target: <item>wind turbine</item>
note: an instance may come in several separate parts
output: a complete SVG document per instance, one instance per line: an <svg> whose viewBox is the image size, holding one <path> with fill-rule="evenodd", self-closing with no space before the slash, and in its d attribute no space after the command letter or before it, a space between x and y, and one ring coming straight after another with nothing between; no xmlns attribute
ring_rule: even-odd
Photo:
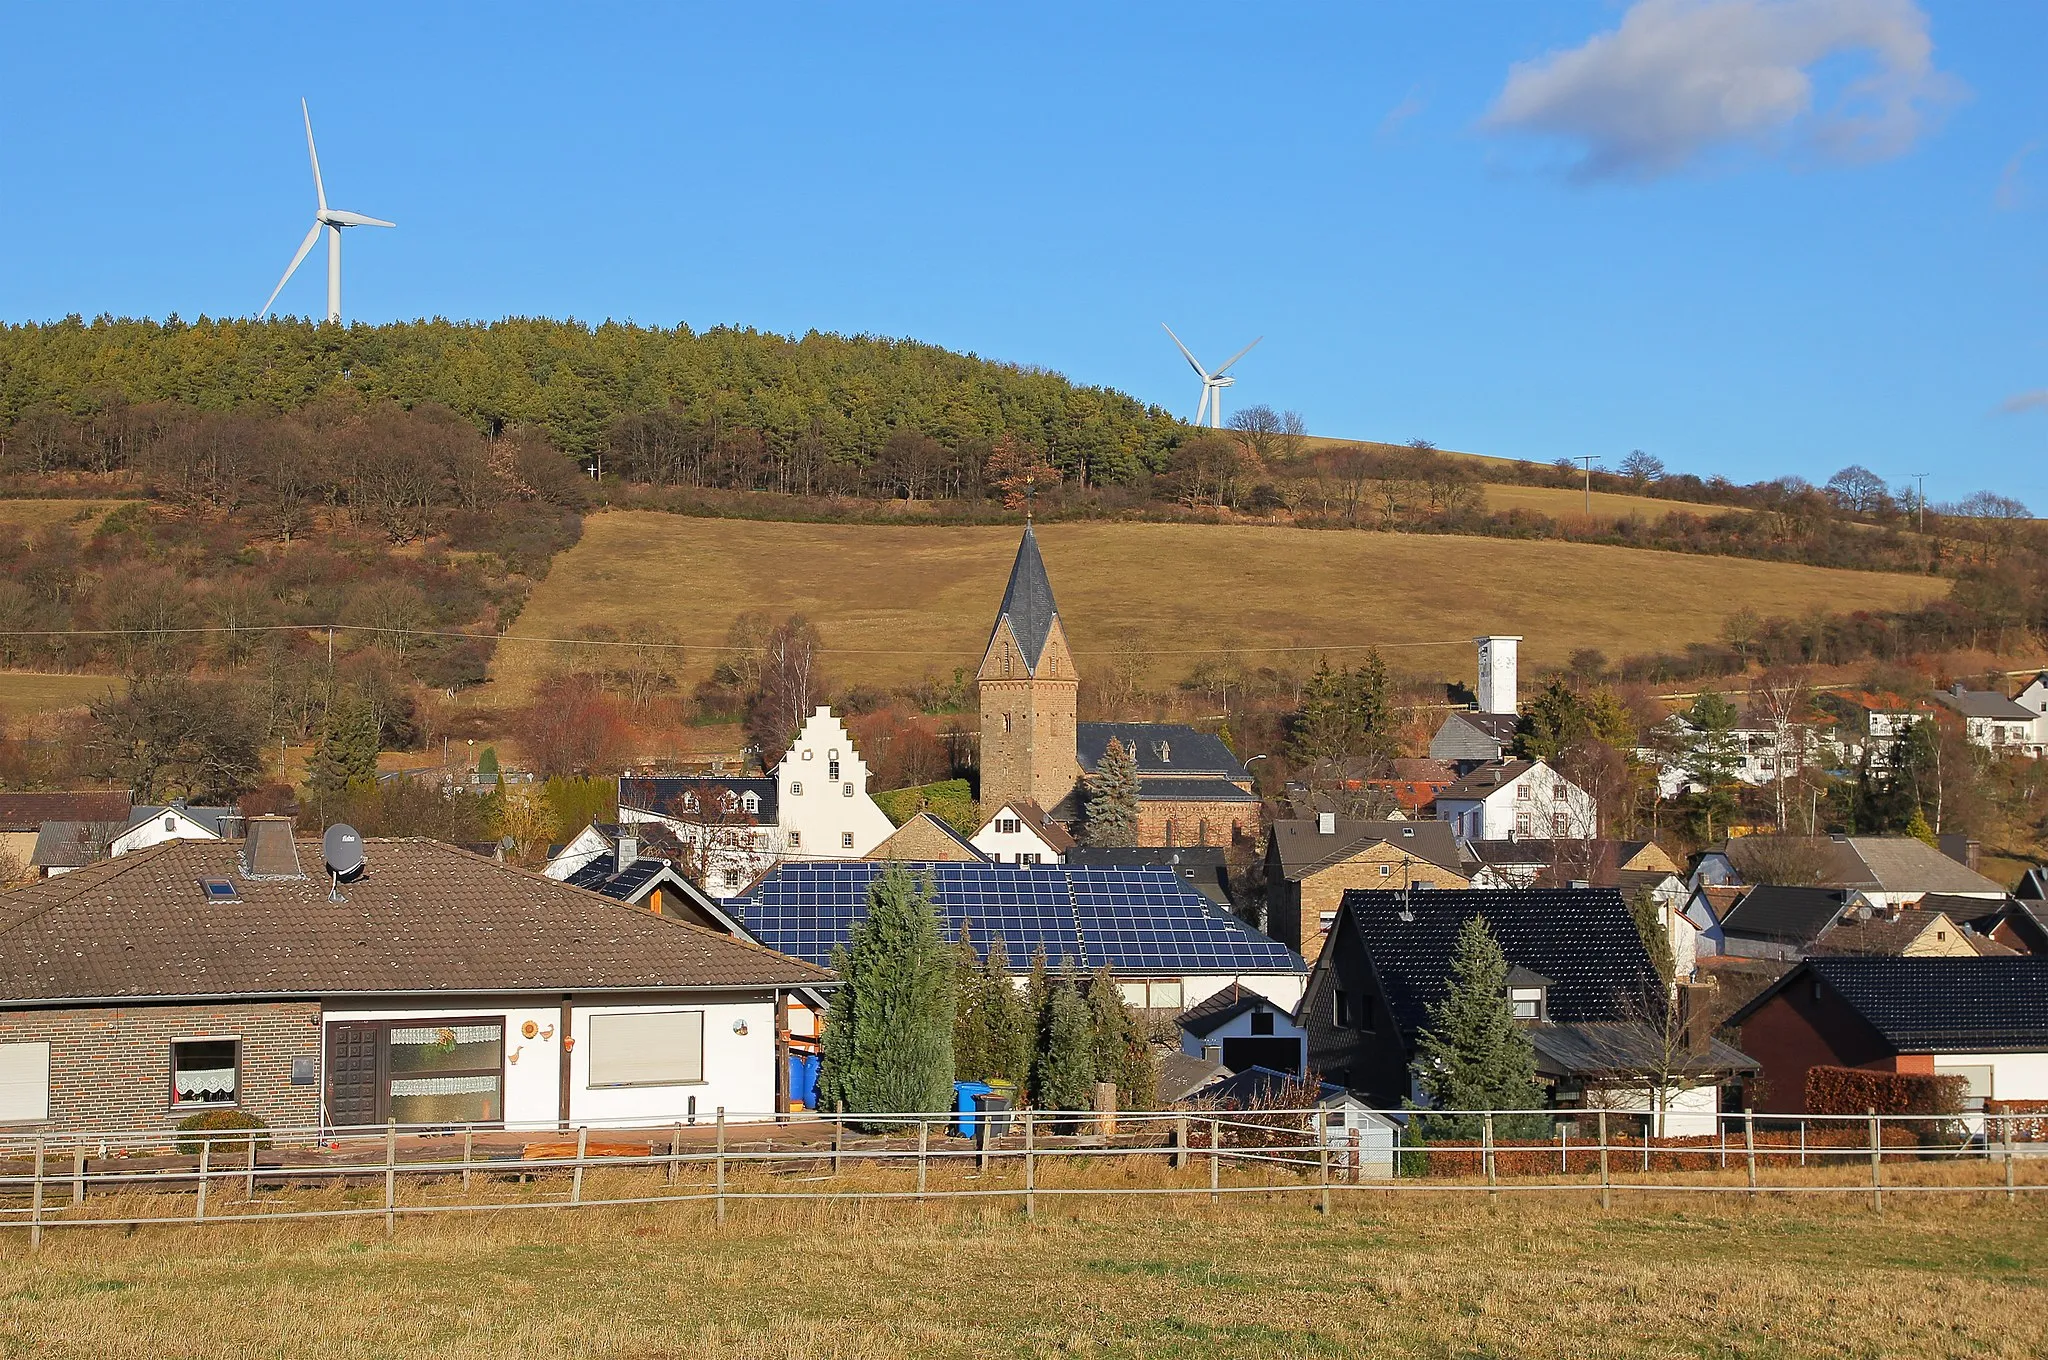
<svg viewBox="0 0 2048 1360"><path fill-rule="evenodd" d="M310 252L323 228L328 232L328 292L327 321L338 324L341 319L341 230L350 227L394 227L396 223L328 207L306 101L302 100L309 152L316 191L317 205L314 223L258 317L266 315L278 294Z"/></svg>
<svg viewBox="0 0 2048 1360"><path fill-rule="evenodd" d="M1223 389L1234 384L1235 379L1227 375L1227 370L1231 367L1262 340L1262 336L1255 339L1213 372L1205 370L1171 328L1162 323L1163 327L1202 381L1202 395L1193 424L1199 427L1204 423L1205 415L1212 428L1221 428L1220 400Z"/></svg>

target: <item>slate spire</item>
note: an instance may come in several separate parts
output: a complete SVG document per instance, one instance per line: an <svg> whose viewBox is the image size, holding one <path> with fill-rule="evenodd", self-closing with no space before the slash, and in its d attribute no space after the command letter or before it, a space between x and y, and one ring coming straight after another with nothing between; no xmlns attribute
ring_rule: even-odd
<svg viewBox="0 0 2048 1360"><path fill-rule="evenodd" d="M1028 673L1035 674L1058 612L1032 526L1027 525L1021 540L990 641L991 646L1004 618L1008 618Z"/></svg>

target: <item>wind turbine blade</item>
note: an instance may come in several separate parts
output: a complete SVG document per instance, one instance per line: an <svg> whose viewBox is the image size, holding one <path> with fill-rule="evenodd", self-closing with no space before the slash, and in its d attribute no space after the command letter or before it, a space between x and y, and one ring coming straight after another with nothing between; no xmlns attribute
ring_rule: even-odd
<svg viewBox="0 0 2048 1360"><path fill-rule="evenodd" d="M329 210L324 215L324 220L329 224L346 227L372 226L377 227L396 227L394 222L339 210Z"/></svg>
<svg viewBox="0 0 2048 1360"><path fill-rule="evenodd" d="M1173 340L1177 347L1197 374L1206 382L1211 375L1203 369L1195 357L1179 339L1169 326L1162 322L1162 326Z"/></svg>
<svg viewBox="0 0 2048 1360"><path fill-rule="evenodd" d="M316 221L291 261L279 282L259 313L259 319L266 315L276 297L317 242L323 224Z"/></svg>
<svg viewBox="0 0 2048 1360"><path fill-rule="evenodd" d="M1229 369L1233 364L1242 358L1264 338L1262 336L1257 338L1233 356L1215 371L1215 376L1219 376Z"/></svg>
<svg viewBox="0 0 2048 1360"><path fill-rule="evenodd" d="M309 150L309 156L316 185L316 194L320 211L324 213L327 207L314 139L313 132L310 123L310 113L305 100L302 98L302 112L304 116Z"/></svg>

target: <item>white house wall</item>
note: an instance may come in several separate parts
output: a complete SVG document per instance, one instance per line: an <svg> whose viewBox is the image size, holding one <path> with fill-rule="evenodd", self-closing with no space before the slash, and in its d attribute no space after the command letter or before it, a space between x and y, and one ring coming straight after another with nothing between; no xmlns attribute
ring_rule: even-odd
<svg viewBox="0 0 2048 1360"><path fill-rule="evenodd" d="M842 722L822 706L808 720L777 767L779 854L788 859L847 859L864 857L897 829L869 794L869 771ZM838 761L837 779L832 776L833 761Z"/></svg>
<svg viewBox="0 0 2048 1360"><path fill-rule="evenodd" d="M571 1005L571 1036L588 1036L592 1015L704 1011L703 1081L676 1085L592 1089L587 1086L589 1048L581 1041L569 1047L571 1123L662 1124L691 1119L690 1099L695 1096L697 1121L712 1119L721 1104L732 1118L773 1116L776 1082L775 1006L765 993L756 999L673 1000ZM325 1009L323 1023L381 1020L413 1021L451 1017L501 1018L504 1024L503 1112L506 1129L532 1131L559 1128L561 1039L561 1005L456 998L431 998L418 1005L357 1010ZM530 1040L520 1030L530 1020L539 1032ZM746 1022L747 1034L735 1034L734 1021ZM324 1025L321 1089L325 1090Z"/></svg>
<svg viewBox="0 0 2048 1360"><path fill-rule="evenodd" d="M1046 842L1010 809L1004 808L986 822L971 839L971 844L998 863L1019 863L1019 855L1037 855L1040 863L1058 864L1063 862L1063 856ZM1005 817L1017 819L1019 830L1013 833L1001 832L996 829L998 820Z"/></svg>
<svg viewBox="0 0 2048 1360"><path fill-rule="evenodd" d="M1298 1042L1305 1039L1305 1031L1293 1022L1290 1012L1297 1001L1275 1002L1272 1014L1273 1028L1270 1035L1257 1035L1252 1032L1252 1012L1241 1014L1201 1036L1181 1030L1181 1050L1190 1056L1201 1057L1205 1046L1220 1045L1229 1039L1252 1038L1294 1039ZM1305 1050L1297 1058L1297 1064L1305 1061Z"/></svg>
<svg viewBox="0 0 2048 1360"><path fill-rule="evenodd" d="M1652 1101L1653 1087L1646 1082L1640 1085L1618 1086L1587 1090L1585 1099L1586 1109L1645 1115L1662 1122L1655 1135L1668 1138L1712 1136L1719 1131L1720 1088L1713 1084L1666 1088L1661 1100Z"/></svg>

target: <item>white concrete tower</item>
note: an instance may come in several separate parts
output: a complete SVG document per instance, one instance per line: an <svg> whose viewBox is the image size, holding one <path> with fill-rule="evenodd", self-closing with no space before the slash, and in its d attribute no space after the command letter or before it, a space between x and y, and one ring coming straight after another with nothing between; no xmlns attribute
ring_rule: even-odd
<svg viewBox="0 0 2048 1360"><path fill-rule="evenodd" d="M1477 694L1479 712L1512 715L1518 712L1517 672L1519 636L1488 635L1477 638L1478 658Z"/></svg>

